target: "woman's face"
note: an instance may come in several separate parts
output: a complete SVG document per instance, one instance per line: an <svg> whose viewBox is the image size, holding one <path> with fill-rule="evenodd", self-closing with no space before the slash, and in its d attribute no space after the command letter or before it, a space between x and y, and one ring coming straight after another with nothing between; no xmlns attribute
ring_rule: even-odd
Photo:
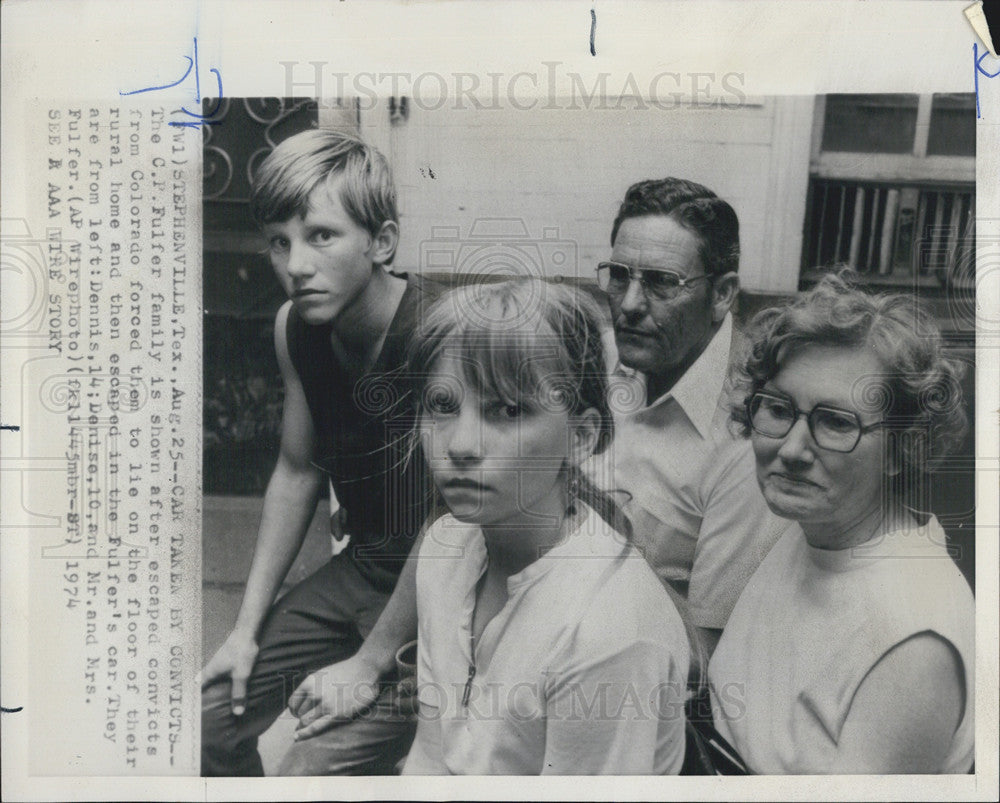
<svg viewBox="0 0 1000 803"><path fill-rule="evenodd" d="M462 521L484 525L506 525L541 527L557 525L565 509L564 469L568 461L575 460L574 427L567 411L530 403L512 404L467 384L459 360L446 354L438 361L425 387L420 427L423 450L436 483L453 515Z"/></svg>
<svg viewBox="0 0 1000 803"><path fill-rule="evenodd" d="M756 460L758 481L769 506L776 514L800 522L811 545L832 548L852 542L852 529L869 523L882 502L882 485L886 471L883 429L877 428L863 433L856 447L849 453L831 451L818 446L810 432L805 416L800 416L785 437L773 438L752 432L752 442ZM863 427L879 421L881 413L859 409L858 400L866 397L865 387L873 383L881 387L886 369L870 350L815 345L804 347L784 358L776 375L761 390L787 396L798 410L809 413L818 403L855 412Z"/></svg>

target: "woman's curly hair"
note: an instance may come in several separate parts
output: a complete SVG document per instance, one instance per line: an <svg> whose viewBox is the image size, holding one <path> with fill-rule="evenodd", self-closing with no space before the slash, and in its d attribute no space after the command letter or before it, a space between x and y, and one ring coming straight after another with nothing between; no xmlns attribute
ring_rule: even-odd
<svg viewBox="0 0 1000 803"><path fill-rule="evenodd" d="M853 390L858 409L881 413L896 449L900 473L896 480L905 502L906 490L917 487L915 481L932 464L959 445L968 429L960 382L966 365L943 353L941 334L936 324L911 294L872 294L857 288L849 271L845 270L825 276L814 288L782 307L767 309L757 314L748 327L745 358L732 367L736 386L745 392L740 404L733 407L732 416L745 437L751 432L745 402L778 373L786 357L808 346L839 346L846 349L871 348L880 361L884 373L875 381Z"/></svg>

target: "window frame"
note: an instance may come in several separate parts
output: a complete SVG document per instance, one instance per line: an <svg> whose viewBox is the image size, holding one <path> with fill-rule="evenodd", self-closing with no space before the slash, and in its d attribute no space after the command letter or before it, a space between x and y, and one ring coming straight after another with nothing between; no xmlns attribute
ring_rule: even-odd
<svg viewBox="0 0 1000 803"><path fill-rule="evenodd" d="M813 264L808 260L813 221L811 215L813 193L818 181L839 181L891 188L915 186L923 190L943 191L976 190L976 156L927 155L934 93L918 94L917 116L913 147L910 153L878 153L854 151L822 151L822 143L825 124L827 95L816 95L809 163L807 200L803 222L803 242L799 273L800 290L809 287L827 271L827 267ZM862 282L869 285L901 288L919 285L930 291L942 286L933 276L880 274L866 270L858 273Z"/></svg>

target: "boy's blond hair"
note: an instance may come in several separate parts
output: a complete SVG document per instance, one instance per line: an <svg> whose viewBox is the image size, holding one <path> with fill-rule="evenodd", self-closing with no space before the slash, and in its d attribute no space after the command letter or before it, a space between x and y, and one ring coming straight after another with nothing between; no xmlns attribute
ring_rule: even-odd
<svg viewBox="0 0 1000 803"><path fill-rule="evenodd" d="M344 181L340 191L340 200L353 221L376 237L386 221L398 222L395 189L389 165L382 154L353 135L329 129L310 129L285 139L264 159L254 176L250 204L253 217L259 226L287 220L296 215L304 216L308 210L308 198L315 188L325 181L329 185L343 175Z"/></svg>

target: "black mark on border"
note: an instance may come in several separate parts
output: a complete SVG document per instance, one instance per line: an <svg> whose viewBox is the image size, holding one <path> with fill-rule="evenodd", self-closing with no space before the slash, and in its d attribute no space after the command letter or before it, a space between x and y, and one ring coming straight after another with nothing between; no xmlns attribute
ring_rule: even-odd
<svg viewBox="0 0 1000 803"><path fill-rule="evenodd" d="M995 48L1000 40L1000 8L996 3L988 2L983 2L982 7L984 16Z"/></svg>

